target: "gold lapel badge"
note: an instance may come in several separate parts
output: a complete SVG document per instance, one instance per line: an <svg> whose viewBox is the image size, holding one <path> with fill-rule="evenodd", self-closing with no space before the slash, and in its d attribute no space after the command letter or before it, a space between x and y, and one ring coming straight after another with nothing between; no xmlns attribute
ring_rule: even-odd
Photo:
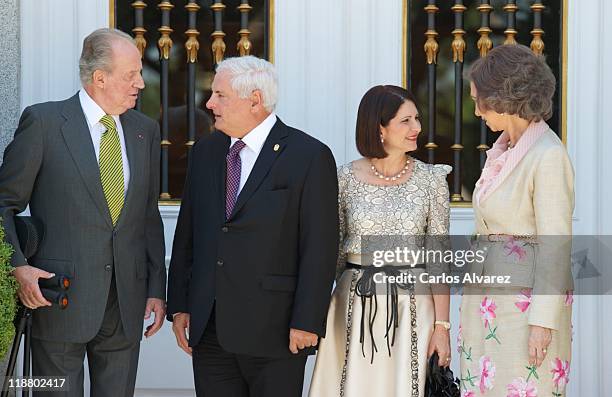
<svg viewBox="0 0 612 397"><path fill-rule="evenodd" d="M275 144L273 148L273 149L276 153L280 148L280 145L279 144Z"/></svg>

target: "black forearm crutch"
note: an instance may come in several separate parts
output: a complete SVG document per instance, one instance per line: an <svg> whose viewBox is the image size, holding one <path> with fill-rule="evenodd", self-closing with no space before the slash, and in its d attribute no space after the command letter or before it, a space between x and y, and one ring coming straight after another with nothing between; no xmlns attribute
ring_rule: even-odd
<svg viewBox="0 0 612 397"><path fill-rule="evenodd" d="M21 307L15 320L15 335L11 351L5 379L4 379L1 397L8 397L9 393L8 388L10 379L14 376L16 362L20 346L22 336L25 335L24 348L24 376L29 376L30 372L30 356L31 340L32 310L25 307ZM20 248L25 258L30 259L36 254L44 236L44 225L38 219L28 216L15 216L13 219ZM67 297L63 303L68 304ZM22 396L27 394L24 389ZM44 296L46 299L53 298ZM28 389L27 395L30 394Z"/></svg>
<svg viewBox="0 0 612 397"><path fill-rule="evenodd" d="M8 387L10 380L15 374L15 369L22 336L24 337L23 372L23 377L26 378L30 376L31 360L31 340L32 318L32 309L22 306L19 310L15 322L15 335L4 380L1 397L9 397L9 391ZM68 305L68 296L63 292L59 292L49 289L41 288L42 295L54 305L59 305L60 309L65 309ZM58 278L62 280L57 284L63 286L62 289L67 290L70 285L69 279L64 276L56 276L48 281ZM27 386L22 389L22 396L30 396L30 390Z"/></svg>
<svg viewBox="0 0 612 397"><path fill-rule="evenodd" d="M30 351L29 351L31 319L31 310L23 306L19 311L19 313L15 321L15 335L10 355L2 390L1 397L8 397L9 393L9 380L13 377L22 336L26 334L27 345L24 350L27 356L29 356ZM26 371L26 361L24 357L24 377L27 371L29 374L29 358L27 361L28 366Z"/></svg>

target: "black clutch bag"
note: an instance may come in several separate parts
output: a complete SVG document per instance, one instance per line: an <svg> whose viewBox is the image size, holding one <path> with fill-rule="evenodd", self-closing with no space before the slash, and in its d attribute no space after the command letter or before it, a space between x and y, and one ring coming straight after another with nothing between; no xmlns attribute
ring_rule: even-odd
<svg viewBox="0 0 612 397"><path fill-rule="evenodd" d="M438 364L439 358L437 352L435 352L429 359L428 364L424 397L460 397L459 380L454 378L453 372L451 371L449 367L440 367Z"/></svg>

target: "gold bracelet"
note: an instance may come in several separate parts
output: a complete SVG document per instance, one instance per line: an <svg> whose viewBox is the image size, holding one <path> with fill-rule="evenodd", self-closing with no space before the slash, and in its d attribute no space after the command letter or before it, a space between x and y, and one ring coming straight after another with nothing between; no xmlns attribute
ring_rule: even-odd
<svg viewBox="0 0 612 397"><path fill-rule="evenodd" d="M434 325L439 325L443 326L446 330L450 330L451 328L451 323L447 321L436 320L434 323Z"/></svg>

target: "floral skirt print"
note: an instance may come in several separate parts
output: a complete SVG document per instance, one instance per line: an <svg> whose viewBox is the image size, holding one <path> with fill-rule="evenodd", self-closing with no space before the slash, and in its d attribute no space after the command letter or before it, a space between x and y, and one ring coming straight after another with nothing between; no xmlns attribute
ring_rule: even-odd
<svg viewBox="0 0 612 397"><path fill-rule="evenodd" d="M531 297L531 289L471 289L464 290L461 306L461 317L457 345L461 366L460 374L462 397L475 397L479 396L496 397L565 397L565 387L569 380L571 353L571 306L573 299L571 294L558 298L564 301L558 329L552 331L552 340L548 348L545 359L540 367L530 366L528 350L529 326L527 321Z"/></svg>

